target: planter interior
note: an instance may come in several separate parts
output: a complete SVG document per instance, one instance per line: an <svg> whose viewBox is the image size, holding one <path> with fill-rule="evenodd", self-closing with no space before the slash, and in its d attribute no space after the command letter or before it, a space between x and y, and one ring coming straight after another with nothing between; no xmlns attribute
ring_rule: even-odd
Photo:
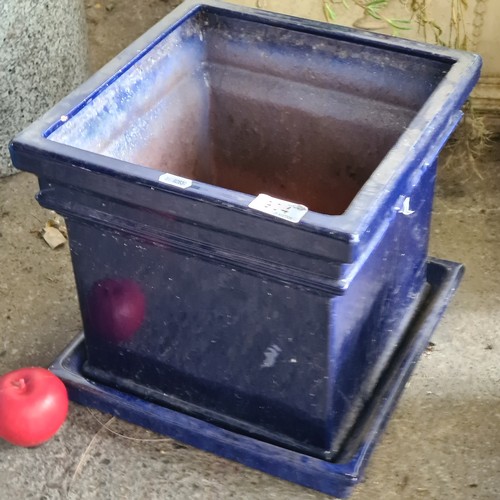
<svg viewBox="0 0 500 500"><path fill-rule="evenodd" d="M332 215L342 214L354 197L407 127L451 66L450 61L434 61L408 54L388 53L385 48L368 47L340 39L333 40L308 33L291 32L287 28L263 24L203 9L185 21L110 86L104 89L76 115L49 135L49 139L89 151L251 195L262 193L306 205L310 210Z"/></svg>

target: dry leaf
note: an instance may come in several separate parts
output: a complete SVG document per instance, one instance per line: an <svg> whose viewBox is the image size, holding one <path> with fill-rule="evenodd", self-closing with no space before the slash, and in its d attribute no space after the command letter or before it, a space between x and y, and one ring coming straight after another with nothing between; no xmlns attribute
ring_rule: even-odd
<svg viewBox="0 0 500 500"><path fill-rule="evenodd" d="M64 223L64 219L56 215L54 218L48 220L46 224L46 228L49 227L53 227L59 230L67 240L68 236L66 227Z"/></svg>
<svg viewBox="0 0 500 500"><path fill-rule="evenodd" d="M51 226L47 223L44 229L43 238L49 246L53 249L58 248L66 243L66 239L60 230L55 227Z"/></svg>

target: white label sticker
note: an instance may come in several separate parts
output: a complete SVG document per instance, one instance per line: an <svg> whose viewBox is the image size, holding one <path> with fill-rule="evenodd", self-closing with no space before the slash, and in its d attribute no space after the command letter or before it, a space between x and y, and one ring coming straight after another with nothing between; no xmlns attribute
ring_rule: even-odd
<svg viewBox="0 0 500 500"><path fill-rule="evenodd" d="M164 173L166 174L161 175L158 180L163 183L174 186L184 189L188 188L192 186L192 180L188 179L168 173Z"/></svg>
<svg viewBox="0 0 500 500"><path fill-rule="evenodd" d="M306 206L282 200L263 194L259 194L249 205L250 208L254 209L273 216L295 223L299 222L309 209Z"/></svg>

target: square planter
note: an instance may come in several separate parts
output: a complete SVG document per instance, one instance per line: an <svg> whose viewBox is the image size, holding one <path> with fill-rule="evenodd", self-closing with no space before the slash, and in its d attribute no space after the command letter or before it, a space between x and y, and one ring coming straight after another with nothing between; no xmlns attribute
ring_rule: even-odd
<svg viewBox="0 0 500 500"><path fill-rule="evenodd" d="M373 451L419 357L426 348L434 330L456 289L463 274L463 265L436 259L428 259L426 278L428 290L425 302L408 328L363 410L336 457L330 460L314 457L216 426L204 420L191 416L87 378L82 372L86 357L84 335L78 336L60 355L49 369L64 381L72 400L84 405L93 407L175 439L276 476L339 498L347 498L356 485L363 480L366 467Z"/></svg>
<svg viewBox="0 0 500 500"><path fill-rule="evenodd" d="M425 301L427 248L438 153L461 117L460 109L478 78L481 58L464 52L209 1L202 4L185 2L13 141L10 149L15 167L36 173L40 182L39 203L65 215L84 327L86 355L83 371L91 379L232 431L326 460L336 458L418 307Z"/></svg>

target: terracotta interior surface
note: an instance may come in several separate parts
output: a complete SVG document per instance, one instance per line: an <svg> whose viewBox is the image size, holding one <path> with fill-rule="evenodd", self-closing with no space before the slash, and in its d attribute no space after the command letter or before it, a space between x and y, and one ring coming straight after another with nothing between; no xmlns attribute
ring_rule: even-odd
<svg viewBox="0 0 500 500"><path fill-rule="evenodd" d="M306 205L310 210L333 215L343 214L354 197L401 135L446 72L447 66L441 62L421 61L418 57L396 53L389 58L382 49L361 47L348 42L237 19L228 19L212 13L199 13L176 29L62 126L50 135L50 139L90 151L251 195L265 194Z"/></svg>

